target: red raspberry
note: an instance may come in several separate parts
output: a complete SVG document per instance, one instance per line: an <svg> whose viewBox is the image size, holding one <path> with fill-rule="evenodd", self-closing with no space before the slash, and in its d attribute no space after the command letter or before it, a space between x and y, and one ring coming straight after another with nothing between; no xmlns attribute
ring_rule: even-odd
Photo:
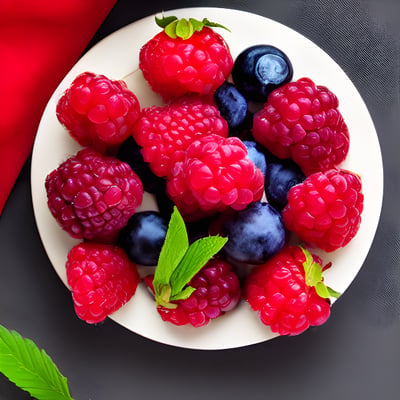
<svg viewBox="0 0 400 400"><path fill-rule="evenodd" d="M106 240L115 236L118 231L125 225L142 201L143 193L142 184L140 180L127 164L113 157L108 157L88 148L82 150L62 163L46 177L45 186L47 193L49 209L62 228L75 238Z"/></svg>
<svg viewBox="0 0 400 400"><path fill-rule="evenodd" d="M131 133L132 127L140 115L140 106L137 98L127 87L124 81L112 80L104 76L88 72L84 72L76 77L69 88L64 93L57 105L56 111L58 119L68 130L71 136L82 146L91 146L97 150L103 152L111 145L121 144Z"/></svg>
<svg viewBox="0 0 400 400"><path fill-rule="evenodd" d="M76 245L69 251L66 266L67 280L71 290L77 316L89 323L97 323L102 321L109 315L116 311L131 299L136 291L140 278L137 269L136 264L130 261L122 249L118 247L110 245L86 242Z"/></svg>
<svg viewBox="0 0 400 400"><path fill-rule="evenodd" d="M309 78L302 78L295 82L288 83L273 91L261 110L254 115L253 128L254 139L278 157L283 159L290 158L297 163L306 175L316 172L330 169L337 166L346 158L349 148L349 134L347 126L338 108L338 99L330 90L322 86L316 86Z"/></svg>
<svg viewBox="0 0 400 400"><path fill-rule="evenodd" d="M196 289L186 300L178 300L174 302L178 306L175 308L168 308L158 305L157 310L163 320L178 325L183 325L190 324L195 327L200 327L209 323L211 319L214 319L235 308L241 297L241 290L239 280L237 276L233 271L231 265L221 260L214 259L208 262L192 279L188 285ZM144 278L148 287L154 292L152 285L153 276L149 275Z"/></svg>
<svg viewBox="0 0 400 400"><path fill-rule="evenodd" d="M261 199L264 189L264 178L262 173L248 157L246 148L239 138L235 137L224 138L216 135L209 135L196 140L187 148L185 161L175 164L172 177L167 183L167 192L183 216L187 221L193 220L225 210L230 207L235 210L243 210L248 204Z"/></svg>
<svg viewBox="0 0 400 400"><path fill-rule="evenodd" d="M320 259L299 246L287 246L264 264L254 268L245 280L243 289L244 297L249 303L252 309L258 312L261 322L270 327L272 331L281 335L296 335L302 333L310 326L322 325L330 317L330 300L320 297L317 293L315 287L308 284L305 272L305 263L307 266L307 257L316 264L322 264Z"/></svg>
<svg viewBox="0 0 400 400"><path fill-rule="evenodd" d="M191 93L208 96L212 96L216 88L220 86L230 74L233 64L233 60L228 45L220 35L205 25L200 31L196 31L189 37L182 38L177 36L174 31L170 37L165 31L160 32L142 47L139 57L140 62L139 66L153 90L161 95L165 100Z"/></svg>
<svg viewBox="0 0 400 400"><path fill-rule="evenodd" d="M215 106L205 103L198 99L189 97L177 100L163 107L154 106L142 109L142 114L139 120L135 125L133 131L133 136L135 140L142 148L142 152L144 160L149 163L152 170L157 176L163 177L170 176L175 163L184 159L186 149L193 140L211 133L217 134L224 137L228 137L228 125L225 119L220 116L219 110Z"/></svg>
<svg viewBox="0 0 400 400"><path fill-rule="evenodd" d="M320 172L311 175L302 183L291 188L288 194L288 203L282 212L284 223L289 230L295 232L300 239L306 242L311 243L328 252L335 250L346 245L356 234L360 226L363 203L362 184L359 176L349 171L333 169L324 173Z"/></svg>

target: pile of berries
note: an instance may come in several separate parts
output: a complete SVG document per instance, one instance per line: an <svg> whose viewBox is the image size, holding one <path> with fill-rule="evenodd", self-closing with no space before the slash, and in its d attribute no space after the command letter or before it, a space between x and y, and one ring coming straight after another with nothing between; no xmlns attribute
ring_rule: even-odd
<svg viewBox="0 0 400 400"><path fill-rule="evenodd" d="M125 304L133 296L140 281L138 267L146 271L144 281L151 293L161 293L157 309L162 319L176 325L204 326L211 320L233 310L242 299L258 313L261 322L282 335L297 335L311 326L324 324L330 313L330 298L339 295L324 284L322 260L312 252L315 248L329 253L347 245L360 227L363 199L361 179L356 173L340 168L349 151L349 130L340 112L338 99L328 88L316 85L309 77L293 80L293 64L282 50L270 45L258 45L247 48L234 60L224 39L213 28L223 26L206 20L184 20L168 17L157 21L164 29L141 47L139 67L152 90L163 98L165 105L140 108L139 99L124 83L90 72L79 74L60 99L57 108L57 117L71 135L84 148L49 173L45 183L50 211L61 227L73 237L83 241L69 252L66 268L77 315L89 323L98 323ZM184 221L190 242L213 235L227 237L227 243L193 276L180 289L183 297L164 303L165 287L153 287L154 270L163 248L172 212L176 208ZM151 192L157 199L160 211L138 211L145 191Z"/></svg>

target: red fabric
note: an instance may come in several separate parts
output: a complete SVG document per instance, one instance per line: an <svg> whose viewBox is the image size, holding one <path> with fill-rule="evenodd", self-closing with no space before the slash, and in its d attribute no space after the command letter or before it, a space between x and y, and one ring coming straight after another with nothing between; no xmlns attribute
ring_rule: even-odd
<svg viewBox="0 0 400 400"><path fill-rule="evenodd" d="M41 115L51 95L61 80L78 59L117 0L0 0L0 215L10 192L21 169L30 154Z"/></svg>

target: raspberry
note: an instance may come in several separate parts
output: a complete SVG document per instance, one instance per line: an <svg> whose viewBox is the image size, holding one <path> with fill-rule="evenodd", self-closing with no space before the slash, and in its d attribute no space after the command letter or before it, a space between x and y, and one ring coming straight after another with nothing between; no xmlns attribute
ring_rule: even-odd
<svg viewBox="0 0 400 400"><path fill-rule="evenodd" d="M349 148L349 134L347 126L338 108L338 100L335 94L325 87L316 85L308 78L302 78L295 82L288 83L273 91L268 98L262 109L255 114L253 124L253 133L255 140L281 159L290 158L297 163L306 175L320 171L325 171L337 166L346 158Z"/></svg>
<svg viewBox="0 0 400 400"><path fill-rule="evenodd" d="M212 320L235 308L241 297L241 292L239 280L237 276L233 271L231 265L221 260L214 259L208 262L192 279L188 285L196 289L186 300L179 300L175 302L177 308L169 308L158 305L157 310L163 320L178 325L183 325L190 324L195 327L200 327L206 325ZM145 282L153 292L152 283L153 276L150 275L145 277Z"/></svg>
<svg viewBox="0 0 400 400"><path fill-rule="evenodd" d="M264 264L253 269L244 282L243 295L250 305L259 315L261 322L270 327L272 331L281 335L297 335L303 332L311 326L322 325L330 316L330 300L319 296L315 287L307 284L307 280L305 266L309 258L308 267L314 269L316 264L321 264L321 259L299 246L287 246Z"/></svg>
<svg viewBox="0 0 400 400"><path fill-rule="evenodd" d="M235 210L241 210L251 203L261 199L264 189L264 178L261 172L248 157L246 147L239 138L235 137L224 138L217 135L209 135L196 140L187 148L185 161L176 163L173 172L173 176L167 183L167 192L176 205L186 221L193 220L225 210L230 207Z"/></svg>
<svg viewBox="0 0 400 400"><path fill-rule="evenodd" d="M217 134L224 137L228 137L228 126L226 120L221 117L217 108L198 99L189 97L185 97L175 101L170 104L163 107L154 106L142 109L142 114L139 120L135 125L133 131L133 136L135 140L142 148L142 152L144 160L149 163L152 170L156 175L161 177L170 176L175 163L184 159L186 149L193 140L212 133Z"/></svg>
<svg viewBox="0 0 400 400"><path fill-rule="evenodd" d="M122 249L111 245L86 242L76 245L69 251L66 266L67 280L71 289L75 310L78 317L91 324L101 322L109 315L117 310L130 300L135 293L140 279L137 269L136 264L130 261Z"/></svg>
<svg viewBox="0 0 400 400"><path fill-rule="evenodd" d="M140 107L137 97L127 87L124 81L111 80L103 75L99 75L91 72L84 72L76 77L69 88L64 93L57 105L56 111L58 119L67 129L72 137L82 146L90 146L104 153L109 146L121 144L131 133L132 127L140 115Z"/></svg>
<svg viewBox="0 0 400 400"><path fill-rule="evenodd" d="M160 32L143 46L139 55L139 67L142 71L144 76L154 91L158 93L166 100L192 93L199 94L203 96L212 96L215 89L221 85L230 74L233 64L233 60L228 45L220 35L205 25L201 30L197 30L189 37L178 37L175 32L170 36L164 31Z"/></svg>
<svg viewBox="0 0 400 400"><path fill-rule="evenodd" d="M301 240L315 245L326 252L330 252L346 245L356 234L360 226L363 203L362 183L359 176L349 171L333 169L324 173L320 172L310 175L302 183L290 188L288 195L288 203L282 212L284 223L289 230L295 232Z"/></svg>
<svg viewBox="0 0 400 400"><path fill-rule="evenodd" d="M142 183L136 175L127 164L113 157L107 157L89 148L82 150L62 163L46 177L45 186L48 199L48 204L50 211L62 228L75 238L92 240L96 239L107 240L115 236L133 214L142 201L143 194Z"/></svg>

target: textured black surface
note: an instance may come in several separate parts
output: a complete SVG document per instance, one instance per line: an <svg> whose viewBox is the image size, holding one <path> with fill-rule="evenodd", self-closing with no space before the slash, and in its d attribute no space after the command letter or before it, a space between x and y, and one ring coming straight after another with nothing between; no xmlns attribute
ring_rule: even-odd
<svg viewBox="0 0 400 400"><path fill-rule="evenodd" d="M229 7L253 12L278 21L298 31L319 45L338 62L352 80L361 94L373 118L382 148L385 178L384 201L380 223L372 248L361 270L347 291L335 304L332 316L325 325L294 338L280 338L260 344L238 349L219 351L186 350L155 343L132 333L110 320L99 326L90 326L77 319L71 306L70 294L56 274L45 253L35 225L30 195L30 159L26 164L17 181L0 219L0 323L32 339L47 351L68 378L72 394L76 400L137 399L243 399L335 399L392 400L399 398L400 386L400 258L398 197L400 136L399 87L400 3L396 0L334 0L162 1L142 2L119 0L93 39L91 45L124 25L163 9L197 6ZM16 400L31 398L0 375L0 399Z"/></svg>

